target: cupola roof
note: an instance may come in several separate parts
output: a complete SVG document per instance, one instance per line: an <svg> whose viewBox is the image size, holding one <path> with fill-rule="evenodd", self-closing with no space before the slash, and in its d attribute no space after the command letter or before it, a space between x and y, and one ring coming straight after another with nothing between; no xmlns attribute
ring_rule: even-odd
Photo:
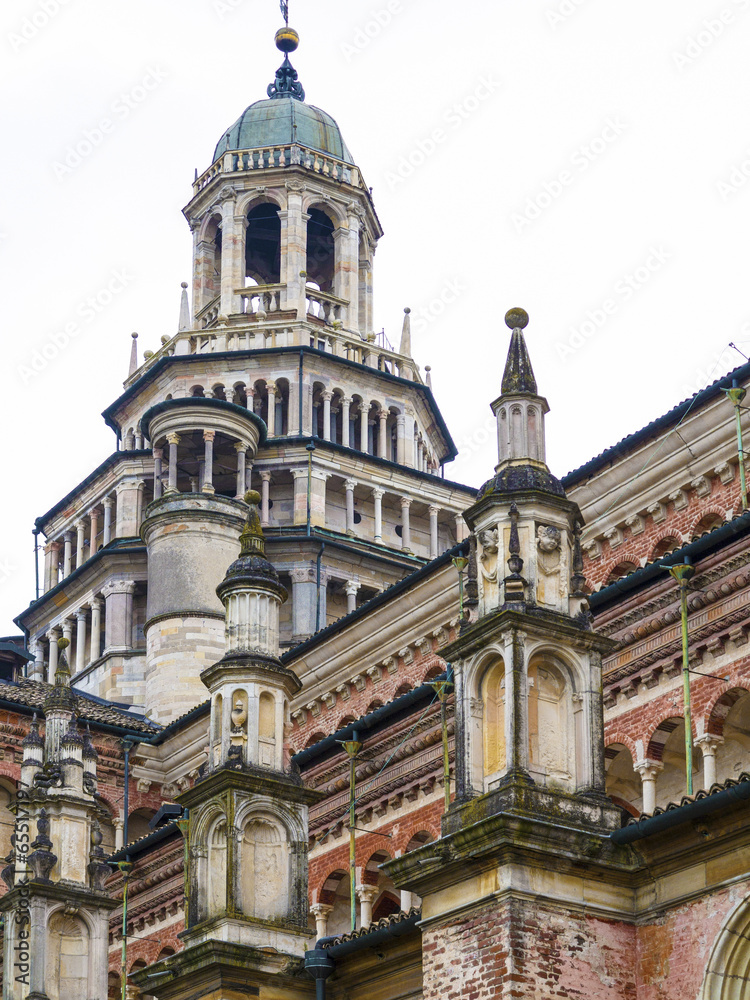
<svg viewBox="0 0 750 1000"><path fill-rule="evenodd" d="M232 126L226 130L216 146L213 163L228 151L253 149L296 144L352 164L354 161L344 141L336 121L324 111L304 102L305 92L287 56L297 48L299 40L296 32L287 26L276 33L276 45L284 54L284 59L268 89L268 99L257 101L249 106Z"/></svg>

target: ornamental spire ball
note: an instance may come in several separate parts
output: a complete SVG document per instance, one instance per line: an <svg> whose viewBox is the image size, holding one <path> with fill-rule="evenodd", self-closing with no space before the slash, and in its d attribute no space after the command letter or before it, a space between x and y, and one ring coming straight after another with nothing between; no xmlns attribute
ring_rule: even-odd
<svg viewBox="0 0 750 1000"><path fill-rule="evenodd" d="M505 323L511 330L518 329L525 329L529 321L528 313L523 308L516 308L509 309L505 316Z"/></svg>

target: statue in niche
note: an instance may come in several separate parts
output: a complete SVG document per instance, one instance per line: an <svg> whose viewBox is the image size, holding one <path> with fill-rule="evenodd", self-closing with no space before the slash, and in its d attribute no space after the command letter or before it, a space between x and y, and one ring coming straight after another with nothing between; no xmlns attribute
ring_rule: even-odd
<svg viewBox="0 0 750 1000"><path fill-rule="evenodd" d="M537 529L538 567L537 600L539 604L550 606L556 606L560 595L561 579L561 546L562 536L558 527L539 525Z"/></svg>
<svg viewBox="0 0 750 1000"><path fill-rule="evenodd" d="M240 746L247 741L246 725L248 716L246 707L242 699L236 698L231 713L231 718L232 726L230 736L231 746Z"/></svg>
<svg viewBox="0 0 750 1000"><path fill-rule="evenodd" d="M497 528L481 530L477 536L480 548L480 569L483 581L483 587L486 605L495 606L498 602L498 551L499 545Z"/></svg>

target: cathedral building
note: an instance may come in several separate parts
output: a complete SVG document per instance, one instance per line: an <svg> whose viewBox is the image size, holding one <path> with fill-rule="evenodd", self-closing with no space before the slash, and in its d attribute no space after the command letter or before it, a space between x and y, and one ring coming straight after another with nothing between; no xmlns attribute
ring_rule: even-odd
<svg viewBox="0 0 750 1000"><path fill-rule="evenodd" d="M445 468L457 453L424 372L413 357L408 309L397 349L373 329L373 265L382 230L372 195L333 118L309 103L290 58L300 39L287 25L275 37L284 58L268 91L223 132L184 212L193 240L193 286L183 285L177 330L140 356L135 338L123 392L102 414L115 437L112 454L35 523L45 539L42 594L15 619L24 637L0 640L0 830L3 1000L298 998L341 1000L554 1000L734 1000L750 995L750 612L750 526L742 440L749 362L561 479L548 468L545 444L546 400L537 384L526 338L529 316L516 307L497 326L497 447L480 490L450 481Z"/></svg>

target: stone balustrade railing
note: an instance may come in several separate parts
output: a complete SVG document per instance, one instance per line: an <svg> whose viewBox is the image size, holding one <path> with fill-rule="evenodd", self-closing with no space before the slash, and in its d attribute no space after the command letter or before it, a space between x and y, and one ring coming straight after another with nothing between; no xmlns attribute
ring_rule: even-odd
<svg viewBox="0 0 750 1000"><path fill-rule="evenodd" d="M193 188L194 194L198 194L214 180L222 175L256 171L265 169L298 166L357 188L364 188L364 183L360 172L357 167L332 157L296 144L264 147L242 151L234 151L228 150L194 181Z"/></svg>

